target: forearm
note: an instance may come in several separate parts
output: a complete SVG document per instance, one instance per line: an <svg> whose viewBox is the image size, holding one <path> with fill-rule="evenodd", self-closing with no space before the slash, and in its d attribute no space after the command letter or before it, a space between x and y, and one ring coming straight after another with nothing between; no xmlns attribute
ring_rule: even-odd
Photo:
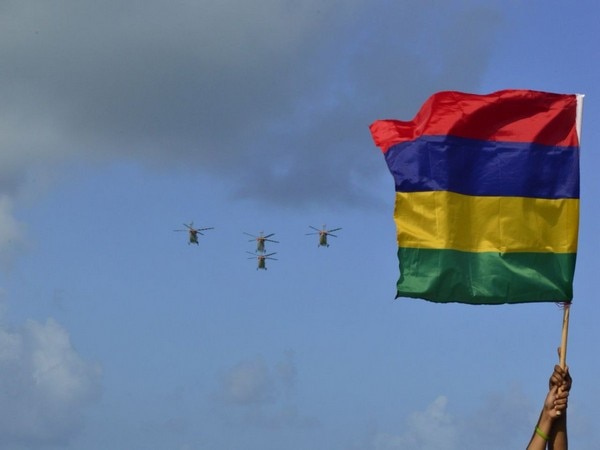
<svg viewBox="0 0 600 450"><path fill-rule="evenodd" d="M545 450L548 439L552 430L553 424L553 419L548 413L546 409L543 409L541 413L533 433L532 437L528 446L527 445L527 450ZM558 446L555 450L559 450Z"/></svg>
<svg viewBox="0 0 600 450"><path fill-rule="evenodd" d="M567 427L567 422L566 411L564 411L560 417L556 419L552 425L551 431L550 438L548 442L548 450L568 450Z"/></svg>

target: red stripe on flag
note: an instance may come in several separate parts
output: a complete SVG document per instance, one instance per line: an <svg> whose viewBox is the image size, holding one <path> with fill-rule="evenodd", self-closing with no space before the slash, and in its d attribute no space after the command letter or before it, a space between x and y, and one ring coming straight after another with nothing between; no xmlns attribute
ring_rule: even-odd
<svg viewBox="0 0 600 450"><path fill-rule="evenodd" d="M577 96L526 90L504 90L485 95L472 94L453 91L440 92L433 95L425 102L412 121L380 120L373 123L370 128L375 144L385 152L392 146L399 143L413 140L424 135L446 135L486 141L525 142L556 146L578 146L579 142L576 128L577 106Z"/></svg>

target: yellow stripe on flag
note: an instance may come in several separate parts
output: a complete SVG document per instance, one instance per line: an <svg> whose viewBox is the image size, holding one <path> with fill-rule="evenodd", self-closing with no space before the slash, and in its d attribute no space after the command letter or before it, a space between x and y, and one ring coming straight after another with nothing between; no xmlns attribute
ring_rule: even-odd
<svg viewBox="0 0 600 450"><path fill-rule="evenodd" d="M577 243L579 212L579 199L544 199L519 197L469 196L446 191L430 191L426 192L397 192L394 218L397 226L398 247L408 248L449 249L471 252L537 252L574 253L577 249Z"/></svg>

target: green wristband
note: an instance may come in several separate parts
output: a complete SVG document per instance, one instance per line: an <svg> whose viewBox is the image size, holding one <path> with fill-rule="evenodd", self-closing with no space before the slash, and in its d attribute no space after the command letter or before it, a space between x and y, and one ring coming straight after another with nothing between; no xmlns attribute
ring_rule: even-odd
<svg viewBox="0 0 600 450"><path fill-rule="evenodd" d="M546 441L548 441L549 437L538 427L536 426L535 430L536 434Z"/></svg>

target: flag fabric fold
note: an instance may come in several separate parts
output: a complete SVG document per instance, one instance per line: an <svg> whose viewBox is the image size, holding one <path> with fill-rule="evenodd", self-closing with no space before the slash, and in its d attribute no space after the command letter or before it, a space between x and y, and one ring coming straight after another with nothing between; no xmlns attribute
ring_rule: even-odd
<svg viewBox="0 0 600 450"><path fill-rule="evenodd" d="M503 90L485 96L451 91L436 93L425 102L412 121L378 120L369 127L376 146L380 147L395 181L396 199L394 217L396 223L400 277L397 284L397 296L421 298L436 302L455 302L475 304L492 304L538 302L568 302L572 300L579 220L579 140L582 96L523 90Z"/></svg>

